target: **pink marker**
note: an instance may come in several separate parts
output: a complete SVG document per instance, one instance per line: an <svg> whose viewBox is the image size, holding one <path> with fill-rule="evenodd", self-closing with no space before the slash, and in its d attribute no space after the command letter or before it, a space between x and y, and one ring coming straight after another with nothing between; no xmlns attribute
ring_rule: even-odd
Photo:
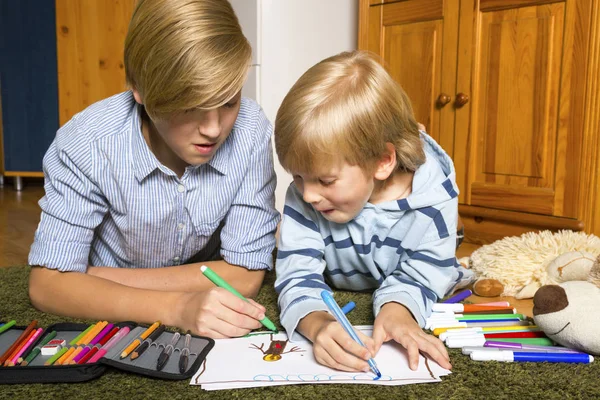
<svg viewBox="0 0 600 400"><path fill-rule="evenodd" d="M129 327L124 327L117 332L98 352L87 361L87 363L93 363L97 361L105 355L107 351L129 333L130 329Z"/></svg>

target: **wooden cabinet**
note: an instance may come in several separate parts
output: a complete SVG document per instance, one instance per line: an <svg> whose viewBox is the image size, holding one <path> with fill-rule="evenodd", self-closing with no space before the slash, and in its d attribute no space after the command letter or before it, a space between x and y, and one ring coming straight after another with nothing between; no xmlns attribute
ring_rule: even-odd
<svg viewBox="0 0 600 400"><path fill-rule="evenodd" d="M0 2L0 42L2 50L0 54L0 80L1 98L0 121L0 176L13 176L16 188L20 188L21 177L42 177L42 159L58 128L68 121L73 115L95 102L122 91L126 90L123 56L124 43L135 0L58 0L52 1L20 0Z"/></svg>
<svg viewBox="0 0 600 400"><path fill-rule="evenodd" d="M486 244L501 237L539 229L574 229L600 234L600 215L596 210L600 205L597 176L600 172L598 141L600 134L600 4L592 0L414 0L402 1L360 0L359 48L373 51L381 56L393 77L404 87L413 102L416 117L451 156L455 163L460 194L460 212L465 223L467 241Z"/></svg>

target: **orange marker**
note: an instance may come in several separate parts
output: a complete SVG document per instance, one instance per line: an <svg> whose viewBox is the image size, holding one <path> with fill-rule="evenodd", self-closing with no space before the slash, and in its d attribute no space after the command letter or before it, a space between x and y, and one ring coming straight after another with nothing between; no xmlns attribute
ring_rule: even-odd
<svg viewBox="0 0 600 400"><path fill-rule="evenodd" d="M72 360L85 348L81 346L78 346L75 350L75 351L70 354L64 361L62 364L65 365L71 364Z"/></svg>
<svg viewBox="0 0 600 400"><path fill-rule="evenodd" d="M77 340L76 345L86 345L103 329L105 328L108 323L107 321L100 321L85 335L78 341Z"/></svg>
<svg viewBox="0 0 600 400"><path fill-rule="evenodd" d="M64 361L76 350L76 347L72 347L66 352L57 360L55 362L53 365L63 365Z"/></svg>
<svg viewBox="0 0 600 400"><path fill-rule="evenodd" d="M153 324L141 334L140 338L136 339L128 346L125 349L121 354L120 358L122 359L127 357L130 353L140 345L142 341L146 339L157 327L161 325L161 321L158 321Z"/></svg>

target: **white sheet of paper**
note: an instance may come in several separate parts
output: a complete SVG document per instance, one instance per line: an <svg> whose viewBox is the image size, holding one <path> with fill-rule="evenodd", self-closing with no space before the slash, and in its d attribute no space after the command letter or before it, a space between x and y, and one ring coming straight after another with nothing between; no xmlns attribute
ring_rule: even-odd
<svg viewBox="0 0 600 400"><path fill-rule="evenodd" d="M296 384L346 383L354 384L395 385L418 383L440 382L440 377L451 373L436 363L421 356L417 371L410 370L405 350L398 343L389 342L383 345L375 359L382 376L381 380L373 380L374 374L370 373L337 371L319 364L313 357L312 344L307 341L287 342L287 336L284 332L274 335L267 333L243 338L215 340L215 345L198 371L191 380L190 385L201 385L204 390L215 390L239 388ZM372 332L372 326L355 326L369 337ZM278 347L280 357L268 355L270 346Z"/></svg>

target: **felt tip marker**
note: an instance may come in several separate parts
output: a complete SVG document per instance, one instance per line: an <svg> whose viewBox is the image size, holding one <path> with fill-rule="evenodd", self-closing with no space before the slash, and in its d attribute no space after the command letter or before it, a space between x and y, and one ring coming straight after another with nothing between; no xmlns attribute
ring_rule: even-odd
<svg viewBox="0 0 600 400"><path fill-rule="evenodd" d="M490 347L485 347L484 343L484 347L476 346L466 346L461 349L462 354L469 355L475 351L512 351L509 349ZM569 354L577 353L581 354L582 353L573 351L569 352L565 352L561 351L559 347L548 346L548 349L538 349L516 350L511 350L514 351L532 352L539 353L566 353L564 354L571 353Z"/></svg>
<svg viewBox="0 0 600 400"><path fill-rule="evenodd" d="M329 291L324 290L320 293L323 300L336 319L342 326L346 332L350 335L353 340L363 347L365 346L354 330L352 326L347 318ZM376 380L382 376L373 358L371 358L367 361L371 369L377 376Z"/></svg>
<svg viewBox="0 0 600 400"><path fill-rule="evenodd" d="M216 285L227 290L239 298L247 302L249 301L240 293L230 285L206 265L201 265L200 269L203 274ZM266 328L272 331L277 332L278 330L274 323L266 316L262 319L260 321Z"/></svg>
<svg viewBox="0 0 600 400"><path fill-rule="evenodd" d="M500 351L475 351L470 354L470 358L475 361L488 361L511 362L543 362L566 363L590 363L594 361L593 356L581 353L552 353L530 352L515 352L508 350L502 350Z"/></svg>
<svg viewBox="0 0 600 400"><path fill-rule="evenodd" d="M461 292L460 292L453 296L441 302L444 303L450 304L454 303L457 303L467 298L472 295L472 291L470 290L465 290Z"/></svg>
<svg viewBox="0 0 600 400"><path fill-rule="evenodd" d="M502 311L506 310L506 307L500 306L488 306L472 304L452 303L434 303L432 306L432 311L440 312L445 312L450 311L456 313L464 313L486 311ZM514 314L516 310L512 309Z"/></svg>
<svg viewBox="0 0 600 400"><path fill-rule="evenodd" d="M582 353L577 350L559 346L548 346L528 344L517 343L496 341L485 341L487 342L483 345L487 348L496 348L517 351L527 351L525 352L540 350L549 350L554 352L577 353Z"/></svg>

